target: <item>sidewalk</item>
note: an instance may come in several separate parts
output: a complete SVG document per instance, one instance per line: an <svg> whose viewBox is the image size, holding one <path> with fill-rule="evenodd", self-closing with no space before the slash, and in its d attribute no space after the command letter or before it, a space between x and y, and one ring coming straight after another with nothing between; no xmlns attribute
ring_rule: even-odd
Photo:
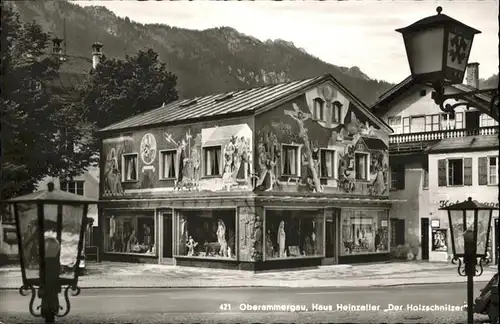
<svg viewBox="0 0 500 324"><path fill-rule="evenodd" d="M344 265L322 266L318 269L292 270L255 273L244 271L168 266L168 265L103 262L99 264L91 263L87 264L87 274L79 278L79 287L84 288L136 288L155 287L159 288L174 287L269 287L367 287L424 284L457 283L466 283L466 278L458 275L456 265L445 263L415 262L398 262L354 265ZM0 289L17 289L22 285L20 270L18 266L0 267ZM483 274L479 277L475 277L475 282L488 282L497 271L497 265L485 267Z"/></svg>

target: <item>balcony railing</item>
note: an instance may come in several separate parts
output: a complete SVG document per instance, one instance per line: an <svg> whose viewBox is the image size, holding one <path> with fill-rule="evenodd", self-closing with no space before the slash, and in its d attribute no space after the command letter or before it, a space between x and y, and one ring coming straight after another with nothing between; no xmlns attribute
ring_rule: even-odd
<svg viewBox="0 0 500 324"><path fill-rule="evenodd" d="M499 133L499 126L490 126L488 127L483 127L476 129L466 129L446 130L426 132L413 133L401 134L396 134L390 135L389 139L389 143L402 143L417 142L432 141L444 139L449 138L456 138L468 136L479 135L491 135Z"/></svg>

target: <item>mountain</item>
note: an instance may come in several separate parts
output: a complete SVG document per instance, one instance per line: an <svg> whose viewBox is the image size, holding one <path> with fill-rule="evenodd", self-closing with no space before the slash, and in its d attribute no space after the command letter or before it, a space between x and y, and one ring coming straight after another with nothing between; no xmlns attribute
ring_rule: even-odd
<svg viewBox="0 0 500 324"><path fill-rule="evenodd" d="M495 74L493 75L487 79L481 79L480 82L480 88L498 88L499 75L497 74Z"/></svg>
<svg viewBox="0 0 500 324"><path fill-rule="evenodd" d="M308 53L303 49L295 47L293 43L281 40L263 42L253 37L245 35L232 28L226 27L213 28L200 31L179 28L161 24L143 24L131 21L128 17L120 18L104 7L94 6L83 8L73 3L62 1L11 1L12 5L20 14L24 22L35 20L46 31L58 37L64 37L64 24L66 28L65 34L67 54L91 56L91 44L97 40L104 45L103 50L105 56L123 58L127 55L135 55L139 49L152 48L159 54L161 61L165 62L169 70L178 76L178 90L180 98L186 98L292 80L307 78L330 73L369 106L377 97L394 85L386 82L371 79L357 67L341 67L326 63Z"/></svg>

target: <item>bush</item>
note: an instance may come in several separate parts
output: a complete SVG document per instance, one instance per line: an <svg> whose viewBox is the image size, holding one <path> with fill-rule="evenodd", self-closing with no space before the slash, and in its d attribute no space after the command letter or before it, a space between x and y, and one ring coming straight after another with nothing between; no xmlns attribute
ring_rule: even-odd
<svg viewBox="0 0 500 324"><path fill-rule="evenodd" d="M392 249L391 253L394 258L404 260L413 261L417 259L418 251L418 247L414 247L409 244L405 244L403 245L399 245Z"/></svg>

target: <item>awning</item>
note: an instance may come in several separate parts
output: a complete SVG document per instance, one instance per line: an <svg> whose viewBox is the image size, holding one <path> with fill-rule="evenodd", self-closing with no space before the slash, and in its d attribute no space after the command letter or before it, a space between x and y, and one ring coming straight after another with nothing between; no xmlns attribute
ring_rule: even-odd
<svg viewBox="0 0 500 324"><path fill-rule="evenodd" d="M243 136L246 138L252 138L252 132L250 128L247 124L240 124L236 125L221 126L209 129L203 129L202 134L202 146L211 146L226 145L230 141L232 137L239 137Z"/></svg>

